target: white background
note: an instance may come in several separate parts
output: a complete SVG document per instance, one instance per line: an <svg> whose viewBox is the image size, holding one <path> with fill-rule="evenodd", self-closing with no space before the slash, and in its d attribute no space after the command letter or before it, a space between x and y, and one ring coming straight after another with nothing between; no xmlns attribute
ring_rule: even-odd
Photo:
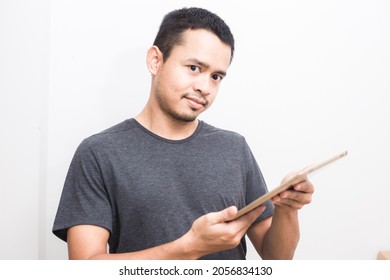
<svg viewBox="0 0 390 280"><path fill-rule="evenodd" d="M63 259L67 257L66 244L50 233L67 169L76 147L86 137L135 115L143 108L149 93L150 76L145 67L145 52L152 43L163 15L175 8L186 6L201 6L219 14L230 26L236 40L235 57L213 107L200 117L207 122L225 129L236 131L245 136L257 159L270 189L276 186L288 172L348 149L349 156L310 177L317 188L312 203L300 211L301 238L295 259L375 259L379 250L390 250L390 184L387 176L390 170L390 100L390 3L385 0L343 1L339 0L323 1L158 1L92 0L56 1L0 0L0 223L0 259ZM258 258L253 249L249 248L248 259Z"/></svg>

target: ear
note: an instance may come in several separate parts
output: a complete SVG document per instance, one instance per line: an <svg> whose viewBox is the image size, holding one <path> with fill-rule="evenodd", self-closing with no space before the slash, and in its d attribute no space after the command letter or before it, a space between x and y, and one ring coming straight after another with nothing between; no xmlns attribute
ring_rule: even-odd
<svg viewBox="0 0 390 280"><path fill-rule="evenodd" d="M157 46L153 46L148 49L146 62L150 73L153 75L155 75L158 71L159 67L163 64L163 55L162 53Z"/></svg>

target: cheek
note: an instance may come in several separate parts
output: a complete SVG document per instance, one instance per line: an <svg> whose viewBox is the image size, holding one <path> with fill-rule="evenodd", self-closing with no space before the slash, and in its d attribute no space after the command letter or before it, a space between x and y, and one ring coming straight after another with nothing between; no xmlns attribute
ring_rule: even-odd
<svg viewBox="0 0 390 280"><path fill-rule="evenodd" d="M183 75L183 73L179 71L172 71L168 73L163 73L163 74L160 78L160 86L162 86L167 93L169 95L173 95L170 97L175 98L180 97L186 93L191 89L191 82L186 75Z"/></svg>
<svg viewBox="0 0 390 280"><path fill-rule="evenodd" d="M163 75L159 77L157 84L158 91L160 96L167 100L174 99L175 95L176 95L175 92L177 91L177 87L170 77L164 76Z"/></svg>
<svg viewBox="0 0 390 280"><path fill-rule="evenodd" d="M217 94L218 93L213 93L215 94L211 94L208 96L206 98L208 102L207 107L208 108L212 105L216 98Z"/></svg>
<svg viewBox="0 0 390 280"><path fill-rule="evenodd" d="M219 85L215 85L212 89L210 95L209 93L208 99L211 101L209 102L213 102L216 98L218 94L219 90Z"/></svg>

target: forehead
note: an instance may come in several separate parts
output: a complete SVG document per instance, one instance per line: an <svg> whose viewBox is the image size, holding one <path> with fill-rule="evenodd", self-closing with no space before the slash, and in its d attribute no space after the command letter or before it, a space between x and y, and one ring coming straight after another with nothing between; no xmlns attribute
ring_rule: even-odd
<svg viewBox="0 0 390 280"><path fill-rule="evenodd" d="M196 30L187 30L183 32L181 42L173 48L170 57L172 56L175 59L195 59L216 68L219 70L226 71L230 64L231 58L231 47L223 42L213 33L207 30L203 29L198 29Z"/></svg>

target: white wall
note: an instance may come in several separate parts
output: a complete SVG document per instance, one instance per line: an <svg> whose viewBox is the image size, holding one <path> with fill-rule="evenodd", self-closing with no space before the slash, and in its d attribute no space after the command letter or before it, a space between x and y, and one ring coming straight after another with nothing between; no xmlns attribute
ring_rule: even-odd
<svg viewBox="0 0 390 280"><path fill-rule="evenodd" d="M46 139L45 141L47 114L46 100L48 96L49 78L49 41L50 5L48 1L0 1L0 120L1 124L0 151L0 221L1 225L0 238L0 259L34 259L42 257L41 252L46 242L45 237L46 212L45 203L45 178L48 174L45 169Z"/></svg>
<svg viewBox="0 0 390 280"><path fill-rule="evenodd" d="M349 151L348 157L311 177L316 189L313 203L300 211L301 239L295 259L374 259L379 250L390 249L390 223L387 216L390 212L390 189L386 176L390 168L389 100L384 95L390 93L390 29L389 4L386 0L342 1L256 1L256 6L240 4L235 1L135 1L104 0L76 1L0 1L0 103L1 115L0 162L1 206L0 259L66 258L66 245L50 233L66 172L75 149L82 139L138 113L147 100L150 78L144 62L146 50L152 42L164 14L172 9L187 6L202 6L219 14L231 27L237 41L235 58L214 105L200 118L214 125L239 132L245 136L258 160L270 189L276 186L289 171L326 158L345 149ZM249 258L257 258L250 247Z"/></svg>

